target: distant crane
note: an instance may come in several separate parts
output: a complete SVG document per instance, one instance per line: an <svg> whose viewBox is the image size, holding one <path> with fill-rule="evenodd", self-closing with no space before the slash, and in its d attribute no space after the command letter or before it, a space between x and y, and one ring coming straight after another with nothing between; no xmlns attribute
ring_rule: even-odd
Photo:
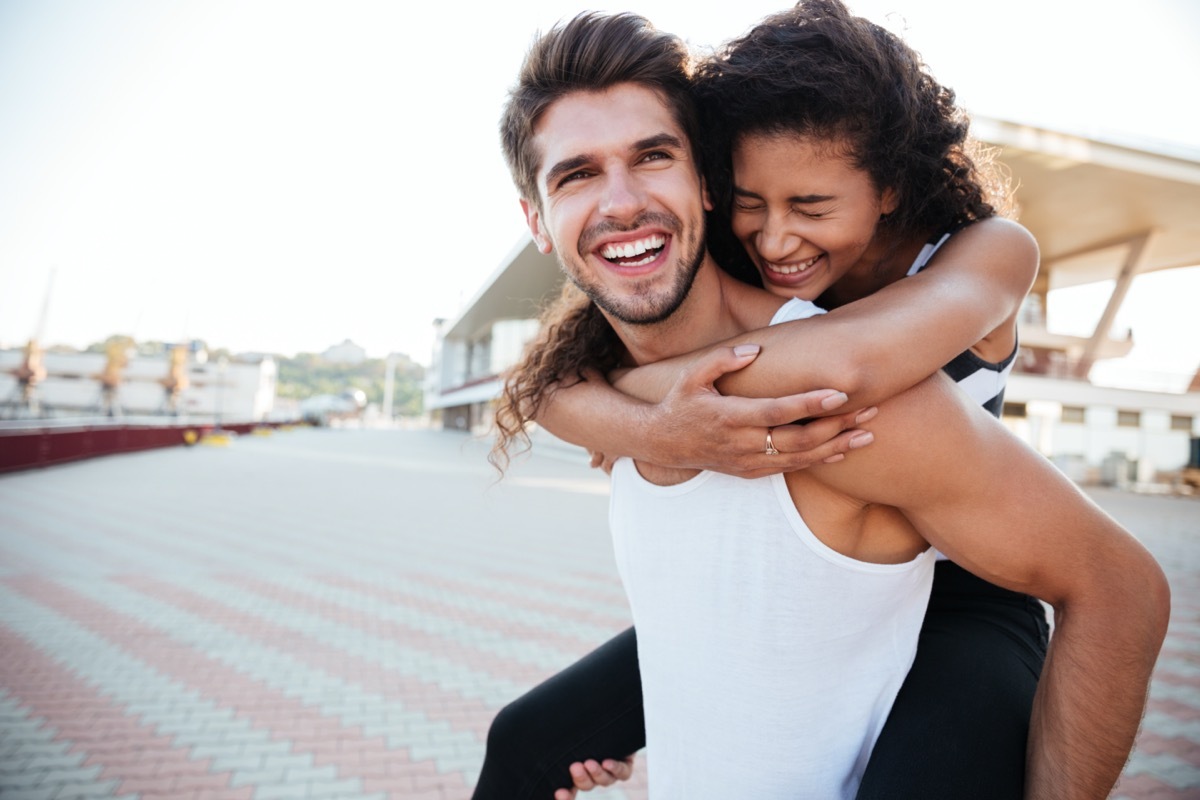
<svg viewBox="0 0 1200 800"><path fill-rule="evenodd" d="M119 392L124 370L128 364L130 343L119 338L109 341L106 350L106 362L103 370L95 376L100 384L100 398L95 410L104 416L113 417L122 415Z"/></svg>
<svg viewBox="0 0 1200 800"><path fill-rule="evenodd" d="M45 297L34 335L29 340L24 349L24 354L21 364L9 372L16 378L16 384L11 394L0 407L0 418L14 418L46 416L46 409L39 403L38 386L46 377L47 373L44 363L44 352L39 342L43 339L55 275L55 270L51 270Z"/></svg>
<svg viewBox="0 0 1200 800"><path fill-rule="evenodd" d="M158 381L164 388L164 400L160 412L175 416L179 415L179 403L182 393L190 385L187 373L188 347L182 344L177 344L171 347L169 355L169 365L167 375Z"/></svg>
<svg viewBox="0 0 1200 800"><path fill-rule="evenodd" d="M23 359L20 365L9 371L18 380L12 392L1 408L0 417L14 418L45 416L45 411L40 405L37 388L39 384L46 376L42 349L35 338L31 338L25 346Z"/></svg>

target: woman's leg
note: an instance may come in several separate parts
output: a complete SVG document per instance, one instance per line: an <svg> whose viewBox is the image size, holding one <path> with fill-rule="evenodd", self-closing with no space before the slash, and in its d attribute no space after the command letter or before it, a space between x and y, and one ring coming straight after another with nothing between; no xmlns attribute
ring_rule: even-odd
<svg viewBox="0 0 1200 800"><path fill-rule="evenodd" d="M565 670L542 683L501 710L490 727L484 764L472 800L551 800L554 790L573 785L567 766L587 759L624 758L645 746L645 733L635 631L630 628Z"/></svg>
<svg viewBox="0 0 1200 800"><path fill-rule="evenodd" d="M1032 703L1047 647L1047 626L1043 608L1035 599L993 586L946 560L937 565L930 604L920 636L916 657L872 754L856 800L927 800L939 798L970 798L974 800L1019 800L1023 795L1025 753Z"/></svg>

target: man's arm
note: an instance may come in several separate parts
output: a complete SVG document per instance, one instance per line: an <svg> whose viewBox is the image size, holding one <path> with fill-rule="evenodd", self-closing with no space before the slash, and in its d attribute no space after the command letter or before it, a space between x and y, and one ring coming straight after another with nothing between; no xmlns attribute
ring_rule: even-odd
<svg viewBox="0 0 1200 800"><path fill-rule="evenodd" d="M537 420L554 434L592 450L625 455L668 466L710 469L749 477L800 468L850 450L855 414L917 383L1013 319L1037 272L1037 244L1023 227L1006 220L990 218L955 234L924 271L825 315L754 330L713 347L627 372L615 385L627 398L597 379L559 391ZM735 403L731 396L775 398L826 386L844 393L850 398L841 408L854 409L846 424L820 439L810 426L782 426L773 435L777 447L793 461L763 454L765 427L783 425L774 408ZM847 432L812 459L804 453L843 429ZM735 357L733 346L757 344L762 350L755 358ZM829 415L830 411L817 408L811 416Z"/></svg>
<svg viewBox="0 0 1200 800"><path fill-rule="evenodd" d="M1170 593L1164 576L1153 557L1044 458L1023 444L939 375L882 405L879 419L870 425L878 435L876 444L844 464L818 467L820 477L860 500L897 506L929 541L957 563L993 583L1043 599L1055 608L1055 631L1035 698L1028 753L1026 797L1035 800L1091 800L1108 796L1130 752L1144 708L1151 672L1166 632Z"/></svg>

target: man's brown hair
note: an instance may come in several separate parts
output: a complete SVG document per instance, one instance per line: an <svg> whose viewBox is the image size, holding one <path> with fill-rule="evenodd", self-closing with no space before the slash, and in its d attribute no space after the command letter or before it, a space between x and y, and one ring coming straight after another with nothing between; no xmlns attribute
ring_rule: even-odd
<svg viewBox="0 0 1200 800"><path fill-rule="evenodd" d="M697 153L697 117L691 93L692 56L681 38L656 30L646 18L630 13L608 14L585 12L541 35L531 47L505 105L500 124L502 148L512 176L522 198L541 209L537 178L541 157L533 142L537 121L556 100L575 92L599 92L627 82L656 90L686 136L693 154ZM495 418L497 435L490 459L501 471L509 460L509 448L518 442L527 447L526 427L557 386L582 380L591 372L603 373L616 366L625 350L604 315L582 292L568 282L561 297L542 314L542 334L529 345L521 362L507 372L504 389L497 403Z"/></svg>
<svg viewBox="0 0 1200 800"><path fill-rule="evenodd" d="M688 138L692 151L696 151L697 122L690 87L692 59L686 45L679 37L656 30L646 18L630 13L608 14L585 12L539 36L525 58L516 85L511 89L500 120L501 145L519 195L541 209L537 180L541 157L533 144L534 128L544 112L558 99L578 91L603 91L624 82L638 84L657 91Z"/></svg>

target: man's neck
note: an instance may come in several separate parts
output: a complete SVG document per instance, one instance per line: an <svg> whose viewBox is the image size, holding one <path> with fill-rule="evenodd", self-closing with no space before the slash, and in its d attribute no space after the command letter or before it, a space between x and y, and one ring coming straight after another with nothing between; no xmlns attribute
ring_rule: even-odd
<svg viewBox="0 0 1200 800"><path fill-rule="evenodd" d="M771 316L785 301L762 290L741 283L720 269L710 255L706 254L689 293L679 308L667 320L647 325L633 325L609 318L635 365L647 364L687 353L770 323Z"/></svg>

